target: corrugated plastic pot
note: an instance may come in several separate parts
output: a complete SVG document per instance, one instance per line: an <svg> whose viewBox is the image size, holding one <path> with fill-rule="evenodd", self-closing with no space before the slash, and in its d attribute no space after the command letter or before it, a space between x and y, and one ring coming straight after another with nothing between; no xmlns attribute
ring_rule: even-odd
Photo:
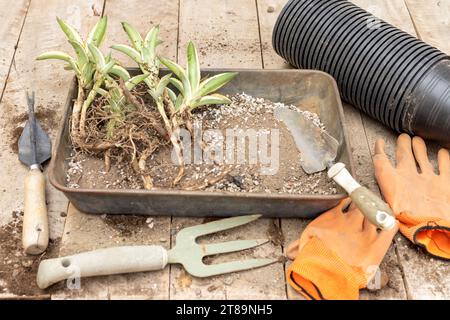
<svg viewBox="0 0 450 320"><path fill-rule="evenodd" d="M450 147L450 57L440 51L393 26L375 17L368 12L346 0L290 0L283 9L275 25L273 33L273 47L277 53L297 68L315 69L327 72L336 79L343 99L353 104L364 112L398 132L403 132L438 141L445 146Z"/></svg>

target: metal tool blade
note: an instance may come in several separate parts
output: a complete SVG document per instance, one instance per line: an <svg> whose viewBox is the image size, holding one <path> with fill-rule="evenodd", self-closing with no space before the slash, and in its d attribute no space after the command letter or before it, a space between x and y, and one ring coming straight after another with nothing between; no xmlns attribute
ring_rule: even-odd
<svg viewBox="0 0 450 320"><path fill-rule="evenodd" d="M300 157L300 163L302 167L307 174L311 174L325 170L329 165L329 164L334 162L337 156L339 147L339 142L325 131L321 128L315 125L300 112L286 108L277 108L274 112L275 117L284 123L291 133L293 137L297 147L301 154Z"/></svg>
<svg viewBox="0 0 450 320"><path fill-rule="evenodd" d="M28 110L29 118L20 137L18 142L19 156L19 160L27 166L35 165L35 164L39 165L51 158L51 141L49 137L35 117L34 110L34 92L30 97L27 93Z"/></svg>
<svg viewBox="0 0 450 320"><path fill-rule="evenodd" d="M200 244L196 242L196 238L202 236L221 231L237 227L258 219L262 215L248 215L223 219L203 224L190 227L180 230L176 237L176 245L168 251L168 263L181 263L188 273L198 277L204 277L256 268L268 265L279 260L277 259L253 259L215 264L205 264L203 258L207 256L233 252L249 249L267 243L269 239L237 240L222 243L204 244Z"/></svg>

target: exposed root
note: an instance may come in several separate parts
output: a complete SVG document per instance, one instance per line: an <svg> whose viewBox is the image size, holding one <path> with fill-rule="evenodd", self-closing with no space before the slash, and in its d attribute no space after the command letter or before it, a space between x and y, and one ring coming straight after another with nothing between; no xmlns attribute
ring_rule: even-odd
<svg viewBox="0 0 450 320"><path fill-rule="evenodd" d="M223 173L216 177L214 177L210 179L205 179L204 183L201 184L197 186L192 186L185 188L185 190L194 191L198 190L202 190L219 182L225 178L227 176L228 176L231 171L231 169L228 169L223 172Z"/></svg>
<svg viewBox="0 0 450 320"><path fill-rule="evenodd" d="M108 149L105 153L104 162L105 160L105 171L108 172L110 171L111 167L111 149Z"/></svg>
<svg viewBox="0 0 450 320"><path fill-rule="evenodd" d="M180 127L174 105L168 94L167 89L164 92L164 102L171 116L171 122L165 126L170 126L170 139L174 148L177 157L178 165L180 166L179 171L177 175L172 184L174 187L178 184L182 178L184 174L185 169L184 167L183 146L180 140L179 131L180 131Z"/></svg>
<svg viewBox="0 0 450 320"><path fill-rule="evenodd" d="M172 184L173 187L175 187L180 181L184 175L185 169L184 165L180 166L178 173Z"/></svg>
<svg viewBox="0 0 450 320"><path fill-rule="evenodd" d="M143 183L145 189L148 190L152 190L154 186L153 183L153 179L148 175L141 175L141 176Z"/></svg>
<svg viewBox="0 0 450 320"><path fill-rule="evenodd" d="M72 142L76 151L83 152L104 158L106 171L110 169L113 160L117 162L127 161L135 172L143 176L147 176L145 165L146 159L152 155L160 145L168 143L167 131L160 127L161 119L159 114L154 108L145 105L142 99L137 92L129 92L128 89L125 95L127 102L124 106L124 109L119 112L115 112L109 108L108 101L102 97L97 97L93 102L90 108L87 109L84 135L78 133L72 135ZM150 179L145 177L145 185L150 186Z"/></svg>

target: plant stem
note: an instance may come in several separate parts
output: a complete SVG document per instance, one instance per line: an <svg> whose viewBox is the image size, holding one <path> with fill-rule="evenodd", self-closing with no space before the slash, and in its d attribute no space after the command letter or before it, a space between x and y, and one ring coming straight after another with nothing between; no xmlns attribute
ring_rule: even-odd
<svg viewBox="0 0 450 320"><path fill-rule="evenodd" d="M80 133L82 137L86 137L86 130L85 125L87 109L92 103L97 93L97 90L100 88L104 81L104 78L100 76L96 81L93 87L90 91L86 99L83 104L81 112L79 127L80 125Z"/></svg>
<svg viewBox="0 0 450 320"><path fill-rule="evenodd" d="M84 100L84 90L80 83L80 80L78 80L78 91L77 98L74 104L72 112L72 117L71 122L72 126L71 129L71 133L72 137L75 137L79 126L80 109L81 110Z"/></svg>

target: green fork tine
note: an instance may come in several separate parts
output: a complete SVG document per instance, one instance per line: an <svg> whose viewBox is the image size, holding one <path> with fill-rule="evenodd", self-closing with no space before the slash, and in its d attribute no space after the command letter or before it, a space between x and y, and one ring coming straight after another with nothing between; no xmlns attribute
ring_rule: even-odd
<svg viewBox="0 0 450 320"><path fill-rule="evenodd" d="M234 252L252 248L266 243L270 240L266 239L258 239L254 240L239 240L220 243L209 244L199 245L201 247L203 255L208 256L218 254Z"/></svg>
<svg viewBox="0 0 450 320"><path fill-rule="evenodd" d="M183 265L188 273L194 276L199 277L208 277L223 274L241 271L262 267L274 263L278 261L278 259L248 259L250 260L238 261L234 261L210 265L206 265L202 262L198 263L189 263Z"/></svg>
<svg viewBox="0 0 450 320"><path fill-rule="evenodd" d="M199 277L204 277L256 268L271 264L279 260L277 259L251 259L243 261L235 261L209 265L203 264L203 258L206 256L239 251L252 248L267 243L269 239L242 240L238 240L221 243L205 244L199 244L195 241L197 237L210 234L244 225L261 217L261 215L248 215L223 219L191 227L186 228L180 231L176 237L176 242L175 247L170 250L169 259L169 263L181 263L190 274Z"/></svg>
<svg viewBox="0 0 450 320"><path fill-rule="evenodd" d="M200 236L206 235L233 228L237 227L241 225L246 224L255 220L261 217L261 215L248 215L246 216L242 216L223 219L199 225L186 228L182 230L178 233L176 238L177 242L180 241L191 240L196 238Z"/></svg>

